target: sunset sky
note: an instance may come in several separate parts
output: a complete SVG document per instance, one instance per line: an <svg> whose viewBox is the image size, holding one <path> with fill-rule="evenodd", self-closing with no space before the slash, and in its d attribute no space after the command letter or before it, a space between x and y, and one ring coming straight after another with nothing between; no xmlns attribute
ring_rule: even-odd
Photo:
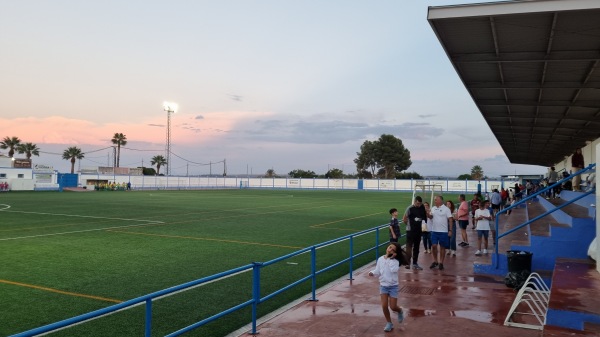
<svg viewBox="0 0 600 337"><path fill-rule="evenodd" d="M456 74L427 21L427 6L490 1L423 1L419 0L337 1L241 1L148 1L4 0L0 14L0 137L17 136L24 142L33 142L44 152L33 162L50 165L64 173L71 165L59 155L69 146L79 146L87 155L76 167L112 166L111 137L116 132L124 133L129 141L121 153L121 167L149 166L150 157L164 155L167 115L162 106L163 100L179 103L179 111L172 116L172 174L208 174L211 165L199 165L226 160L228 174L261 174L272 167L281 176L295 169L312 170L321 175L333 167L352 174L357 170L353 162L362 143L388 133L400 138L411 153L413 164L408 170L425 175L455 176L469 172L472 165L481 165L487 175L544 173L545 167L511 165ZM212 165L213 174L223 166Z"/></svg>

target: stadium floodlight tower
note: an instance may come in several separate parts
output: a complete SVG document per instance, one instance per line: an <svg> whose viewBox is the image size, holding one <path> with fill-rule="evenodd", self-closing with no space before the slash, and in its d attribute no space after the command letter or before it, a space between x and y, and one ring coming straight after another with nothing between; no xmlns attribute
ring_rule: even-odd
<svg viewBox="0 0 600 337"><path fill-rule="evenodd" d="M166 167L166 174L168 177L171 173L171 115L177 111L178 106L176 103L168 102L164 102L163 105L164 109L167 113L167 120L166 143L165 151Z"/></svg>

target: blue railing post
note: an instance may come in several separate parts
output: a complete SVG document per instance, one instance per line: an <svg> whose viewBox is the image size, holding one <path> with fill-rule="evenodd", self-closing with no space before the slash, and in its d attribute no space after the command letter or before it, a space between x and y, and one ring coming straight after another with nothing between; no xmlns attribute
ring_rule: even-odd
<svg viewBox="0 0 600 337"><path fill-rule="evenodd" d="M375 232L376 233L375 238L376 236L375 249L375 261L377 261L379 257L378 255L379 245L379 234L380 234L379 230L380 228L378 227Z"/></svg>
<svg viewBox="0 0 600 337"><path fill-rule="evenodd" d="M253 287L252 285L253 292L252 315L252 330L250 334L255 335L257 334L256 323L257 325L257 307L260 302L260 270L263 264L258 262L253 262Z"/></svg>
<svg viewBox="0 0 600 337"><path fill-rule="evenodd" d="M145 336L147 337L151 337L152 314L152 299L150 298L146 300L145 325Z"/></svg>
<svg viewBox="0 0 600 337"><path fill-rule="evenodd" d="M499 228L499 216L501 213L502 215L504 210L502 210L496 215L495 220L495 235L496 237L494 239L496 243L494 246L495 262L495 268L498 269L499 267L499 241L500 237Z"/></svg>
<svg viewBox="0 0 600 337"><path fill-rule="evenodd" d="M349 280L352 281L353 279L353 255L354 257L353 250L353 237L355 236L350 236L349 241L350 245L349 267Z"/></svg>
<svg viewBox="0 0 600 337"><path fill-rule="evenodd" d="M316 296L316 273L317 275L316 266L316 247L313 245L311 248L311 275L312 287L311 285L312 291L312 298L309 299L309 301L317 301Z"/></svg>

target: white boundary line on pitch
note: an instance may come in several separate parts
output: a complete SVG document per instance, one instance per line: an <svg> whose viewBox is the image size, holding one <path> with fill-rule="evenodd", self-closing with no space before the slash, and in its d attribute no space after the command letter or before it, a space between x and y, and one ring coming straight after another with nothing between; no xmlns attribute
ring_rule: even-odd
<svg viewBox="0 0 600 337"><path fill-rule="evenodd" d="M67 217L90 218L95 219L114 220L127 221L144 222L140 224L129 225L123 226L115 226L100 228L84 230L63 232L18 237L6 238L0 238L0 241L4 241L22 239L42 237L61 235L99 231L110 229L116 229L132 227L139 227L144 226L150 224L161 224L165 223L161 221L120 218L99 217L95 216L76 215L68 214L45 213L43 212L19 211L6 211L6 209L10 208L10 205L0 204L0 206L7 206L4 208L0 209L0 211L15 213L42 215L62 216Z"/></svg>

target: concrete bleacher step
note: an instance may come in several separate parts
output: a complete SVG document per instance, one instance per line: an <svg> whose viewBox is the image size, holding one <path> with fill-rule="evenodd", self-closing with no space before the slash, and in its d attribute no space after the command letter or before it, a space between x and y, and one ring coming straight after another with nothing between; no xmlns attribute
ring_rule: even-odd
<svg viewBox="0 0 600 337"><path fill-rule="evenodd" d="M566 206L561 209L570 216L576 218L580 218L589 217L588 209L586 206L582 206L576 203L574 203ZM548 199L548 202L557 207L565 204L568 200L561 198L557 198L555 199Z"/></svg>
<svg viewBox="0 0 600 337"><path fill-rule="evenodd" d="M590 210L586 206L589 200L584 200L575 204L570 204L556 211L541 218L500 240L497 261L495 254L490 260L490 265L482 261L473 265L476 273L500 275L506 275L508 269L506 251L511 250L521 250L533 253L532 266L532 271L553 270L555 261L557 257L578 258L587 258L587 248L595 235L595 220L589 216ZM571 192L563 195L563 198L547 200L541 197L530 200L524 207L514 209L510 216L501 214L499 218L500 233L503 233L522 224L527 221L541 215L554 208L567 202L567 198L575 198L581 194Z"/></svg>
<svg viewBox="0 0 600 337"><path fill-rule="evenodd" d="M552 331L553 327L567 328L582 331L589 331L596 332L600 323L600 297L596 295L600 289L600 274L596 269L596 262L590 259L579 259L557 258L553 274L546 324L546 328Z"/></svg>
<svg viewBox="0 0 600 337"><path fill-rule="evenodd" d="M569 228L570 226L566 224L560 223L555 219L551 216L547 216L535 221L530 224L530 230L532 235L547 237L551 236L552 227L556 227ZM527 205L528 218L531 219L541 215L547 211L539 202L532 202Z"/></svg>
<svg viewBox="0 0 600 337"><path fill-rule="evenodd" d="M559 257L574 258L586 258L588 247L595 235L595 220L589 216L589 209L585 206L588 201L576 204L570 204L530 224L531 236L529 245L513 245L513 249L531 251L534 255L532 266L533 270L554 268L555 259ZM558 199L547 200L540 197L527 204L529 220L568 202L566 197L575 198L582 194L571 192Z"/></svg>

